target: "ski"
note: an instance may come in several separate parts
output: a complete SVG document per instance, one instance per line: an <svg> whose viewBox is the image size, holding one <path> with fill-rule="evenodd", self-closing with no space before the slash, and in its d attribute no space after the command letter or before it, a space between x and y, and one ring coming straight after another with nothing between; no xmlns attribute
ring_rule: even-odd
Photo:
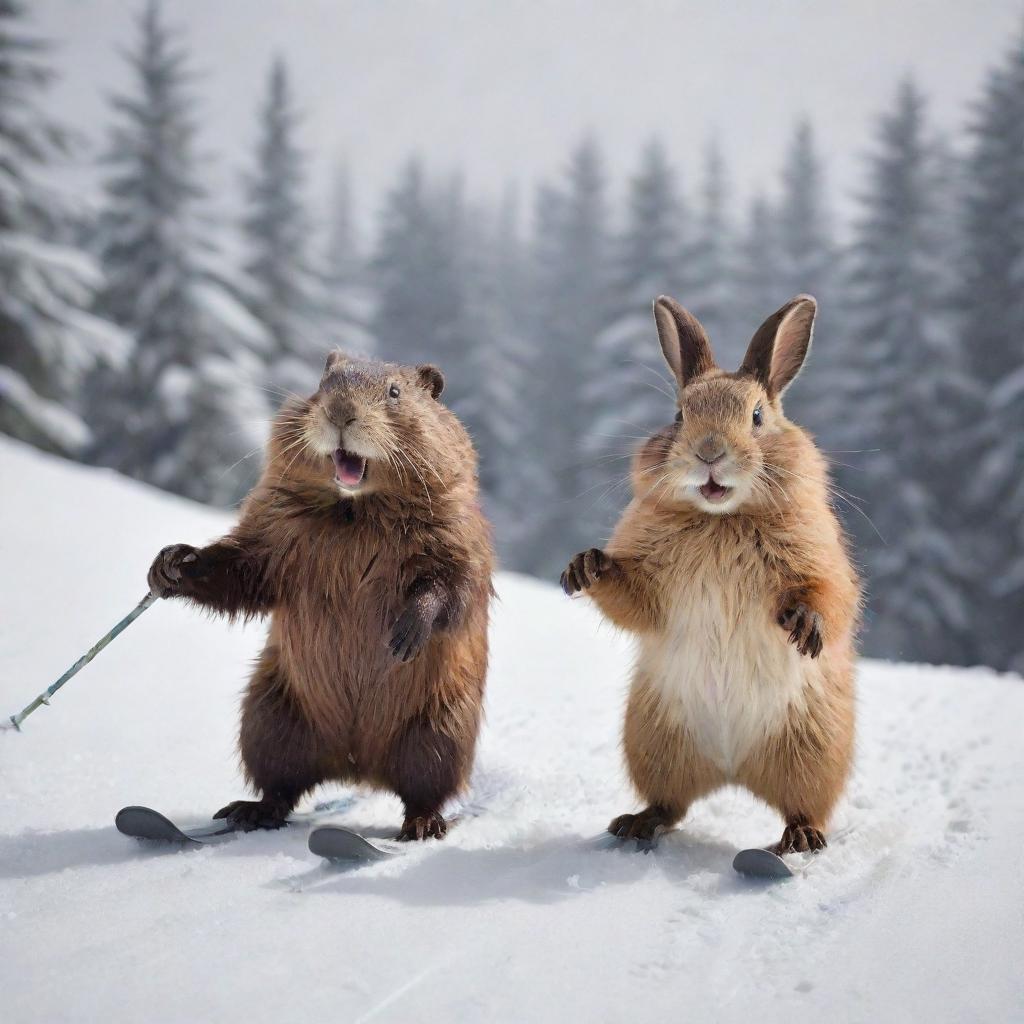
<svg viewBox="0 0 1024 1024"><path fill-rule="evenodd" d="M142 806L127 806L118 811L115 817L115 826L120 833L133 838L189 846L203 846L223 841L237 831L237 826L225 820L213 821L206 825L187 829L181 828L161 813L151 808Z"/></svg>
<svg viewBox="0 0 1024 1024"><path fill-rule="evenodd" d="M144 806L127 806L118 811L115 817L115 826L120 833L133 838L168 844L186 848L210 845L222 842L245 830L226 820L215 819L206 824L184 829L155 809ZM291 826L311 824L333 814L342 813L350 808L355 801L351 796L319 803L311 811L293 815L286 823Z"/></svg>
<svg viewBox="0 0 1024 1024"><path fill-rule="evenodd" d="M382 849L358 833L342 826L327 824L315 827L310 831L308 839L308 849L314 854L334 863L364 864L389 859L397 854Z"/></svg>
<svg viewBox="0 0 1024 1024"><path fill-rule="evenodd" d="M758 848L749 848L738 852L733 861L733 868L739 873L747 877L771 880L779 880L795 877L795 872L783 858L766 849Z"/></svg>
<svg viewBox="0 0 1024 1024"><path fill-rule="evenodd" d="M324 823L313 827L308 836L308 847L311 852L333 863L353 865L367 864L400 856L411 844L397 840L371 841L356 831L337 824ZM477 807L470 810L463 810L446 819L449 832L467 818L477 817L480 812ZM424 841L427 845L436 845L444 840L429 839Z"/></svg>

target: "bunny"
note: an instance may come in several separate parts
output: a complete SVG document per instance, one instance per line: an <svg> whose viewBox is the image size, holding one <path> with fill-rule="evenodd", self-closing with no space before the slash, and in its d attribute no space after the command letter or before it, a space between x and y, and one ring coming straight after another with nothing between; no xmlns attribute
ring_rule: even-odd
<svg viewBox="0 0 1024 1024"><path fill-rule="evenodd" d="M631 470L633 496L605 549L593 548L574 557L561 577L565 592L588 594L608 619L636 636L638 648L625 717L623 744L628 773L646 808L614 818L608 830L618 837L648 841L683 819L693 802L727 784L741 785L779 811L786 825L773 853L824 849L825 828L850 772L854 733L854 661L862 591L830 500L826 462L809 435L783 415L782 396L799 373L811 347L816 299L800 294L771 315L755 333L737 373L718 368L701 322L671 298L658 297L653 308L662 350L679 386L676 421L655 433L636 453Z"/></svg>

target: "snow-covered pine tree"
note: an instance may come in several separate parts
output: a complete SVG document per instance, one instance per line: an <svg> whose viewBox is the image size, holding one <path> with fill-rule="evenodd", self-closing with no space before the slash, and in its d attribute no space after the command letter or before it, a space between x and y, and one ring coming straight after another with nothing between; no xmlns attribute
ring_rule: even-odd
<svg viewBox="0 0 1024 1024"><path fill-rule="evenodd" d="M736 324L737 295L733 278L732 255L733 248L732 227L729 215L729 193L725 163L717 143L713 142L706 149L693 240L686 248L683 272L687 287L679 299L705 326L714 347L717 358L723 366L736 368L740 362L752 329L744 336L747 326Z"/></svg>
<svg viewBox="0 0 1024 1024"><path fill-rule="evenodd" d="M280 55L271 62L265 96L260 108L258 135L252 167L244 181L248 208L242 224L248 252L245 270L251 283L247 288L249 309L265 326L273 345L266 373L272 386L303 394L314 388L326 348L323 328L326 312L324 301L329 295L323 275L312 268L309 248L310 224L303 193L306 179L305 158L297 143L299 116L294 108L288 70Z"/></svg>
<svg viewBox="0 0 1024 1024"><path fill-rule="evenodd" d="M530 492L529 460L524 459L520 441L524 427L520 397L526 370L526 333L523 326L522 278L525 270L523 248L518 231L514 199L508 196L497 213L482 206L463 204L459 189L453 186L450 196L452 243L460 286L459 312L452 329L452 341L463 353L448 371L453 384L451 407L461 417L474 440L480 459L480 480L486 507L494 523L503 558L511 565L521 537L521 512Z"/></svg>
<svg viewBox="0 0 1024 1024"><path fill-rule="evenodd" d="M605 372L596 338L607 321L608 249L608 222L603 161L595 141L586 138L572 153L565 181L558 188L544 187L538 195L535 267L536 292L533 325L537 364L530 376L531 439L523 457L542 459L548 483L540 492L526 565L536 574L551 577L559 572L568 556L584 544L593 544L596 528L594 506L600 496L601 478L596 460L586 452L586 437L599 410L592 383Z"/></svg>
<svg viewBox="0 0 1024 1024"><path fill-rule="evenodd" d="M322 309L321 348L338 347L350 352L370 355L377 348L369 329L375 305L373 290L363 254L355 217L351 174L347 163L341 163L336 167L328 211L328 226L321 284L324 297L319 304Z"/></svg>
<svg viewBox="0 0 1024 1024"><path fill-rule="evenodd" d="M836 447L831 430L842 402L840 396L843 360L841 340L836 329L845 319L838 307L839 250L834 242L822 163L817 151L812 124L803 118L796 125L782 172L782 193L777 216L778 255L776 262L778 293L756 322L747 326L751 333L761 320L793 295L806 292L816 297L819 306L814 335L822 342L813 348L808 370L813 380L800 383L787 396L786 414L816 434L825 447Z"/></svg>
<svg viewBox="0 0 1024 1024"><path fill-rule="evenodd" d="M943 208L952 200L943 190L935 144L926 127L924 99L913 84L906 82L900 87L893 110L881 119L851 250L848 284L852 316L849 333L854 359L846 365L847 386L839 434L857 442L848 447L882 450L838 459L856 462L859 472L839 471L837 477L864 498L873 526L855 513L846 515L869 579L866 645L872 653L907 660L958 661L966 655L972 618L964 585L970 564L950 522L949 511L966 485L949 468L963 462L961 418L968 395L950 304L955 262L949 235L942 230Z"/></svg>
<svg viewBox="0 0 1024 1024"><path fill-rule="evenodd" d="M108 174L96 240L107 282L98 299L98 309L135 338L134 354L123 373L97 372L89 383L89 422L96 432L90 454L98 462L177 493L225 505L239 497L257 472L256 460L244 458L265 438L267 403L255 384L263 376L261 356L268 353L268 338L259 323L232 297L201 211L202 191L194 155L195 128L185 51L161 20L159 5L153 0L139 18L139 40L129 56L137 90L113 100L116 119L105 158Z"/></svg>
<svg viewBox="0 0 1024 1024"><path fill-rule="evenodd" d="M451 196L443 197L430 187L420 160L413 158L406 163L395 186L388 195L383 209L373 267L377 303L370 325L382 359L407 363L436 362L449 376L464 353L452 347L453 329L461 308L461 292L452 240ZM451 390L458 396L457 375Z"/></svg>
<svg viewBox="0 0 1024 1024"><path fill-rule="evenodd" d="M778 263L779 259L779 228L777 211L765 196L757 195L750 202L745 223L737 238L733 261L736 298L736 318L740 337L746 331L752 336L754 330L765 318L784 301L785 287L780 278Z"/></svg>
<svg viewBox="0 0 1024 1024"><path fill-rule="evenodd" d="M664 368L653 320L652 303L662 293L685 299L684 252L687 242L687 219L675 172L659 139L646 146L637 171L630 182L625 227L612 246L608 304L609 323L598 333L596 347L602 372L591 377L588 399L595 412L587 433L587 455L596 462L594 473L596 493L588 497L600 535L605 537L631 494L628 482L631 454L647 436L672 418L675 384Z"/></svg>
<svg viewBox="0 0 1024 1024"><path fill-rule="evenodd" d="M1024 32L1020 32L1002 62L990 72L972 124L973 143L968 158L964 224L965 262L961 299L963 345L968 354L968 368L982 404L978 421L987 424L972 452L972 462L980 457L980 470L970 491L973 499L968 526L981 554L971 597L978 636L977 659L1000 668L1024 668L1024 536L1021 529L1024 522L1024 439L1024 272Z"/></svg>
<svg viewBox="0 0 1024 1024"><path fill-rule="evenodd" d="M82 451L91 436L82 418L80 389L85 375L101 361L116 368L126 360L132 342L125 334L89 311L102 277L93 259L72 242L71 215L65 198L45 182L48 169L68 157L70 137L40 109L40 101L52 77L45 44L25 32L25 7L15 0L0 0L0 282L0 430L47 450L74 456Z"/></svg>
<svg viewBox="0 0 1024 1024"><path fill-rule="evenodd" d="M359 235L355 220L352 180L350 168L346 162L341 162L336 166L330 200L329 223L327 238L327 271L333 280L346 280L358 276L362 265Z"/></svg>

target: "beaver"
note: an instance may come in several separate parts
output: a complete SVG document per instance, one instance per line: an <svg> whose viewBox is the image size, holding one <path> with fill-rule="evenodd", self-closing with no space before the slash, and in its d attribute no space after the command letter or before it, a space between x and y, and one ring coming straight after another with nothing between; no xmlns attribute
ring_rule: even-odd
<svg viewBox="0 0 1024 1024"><path fill-rule="evenodd" d="M359 782L396 793L403 800L405 815L398 839L442 838L447 830L442 808L468 781L480 724L488 656L488 625L494 558L490 529L479 504L476 453L465 428L440 400L445 378L435 365L405 366L334 353L329 356L317 391L307 399L287 400L273 425L264 473L241 507L239 522L226 536L202 549L179 543L162 549L148 573L151 590L162 597L177 597L232 617L270 616L269 634L242 701L239 747L245 777L260 799L234 801L214 814L244 830L281 827L302 796L324 781Z"/></svg>

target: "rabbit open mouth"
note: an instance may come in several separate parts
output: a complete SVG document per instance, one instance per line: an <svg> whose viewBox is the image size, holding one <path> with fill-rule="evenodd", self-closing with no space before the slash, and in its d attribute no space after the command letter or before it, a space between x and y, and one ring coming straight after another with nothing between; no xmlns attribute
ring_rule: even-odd
<svg viewBox="0 0 1024 1024"><path fill-rule="evenodd" d="M363 482L366 474L367 462L366 458L343 449L339 448L333 451L333 459L335 470L335 480L344 488L350 490L358 488Z"/></svg>
<svg viewBox="0 0 1024 1024"><path fill-rule="evenodd" d="M709 502L715 504L725 501L731 492L733 488L718 483L710 475L708 481L699 487L699 491L704 499Z"/></svg>

